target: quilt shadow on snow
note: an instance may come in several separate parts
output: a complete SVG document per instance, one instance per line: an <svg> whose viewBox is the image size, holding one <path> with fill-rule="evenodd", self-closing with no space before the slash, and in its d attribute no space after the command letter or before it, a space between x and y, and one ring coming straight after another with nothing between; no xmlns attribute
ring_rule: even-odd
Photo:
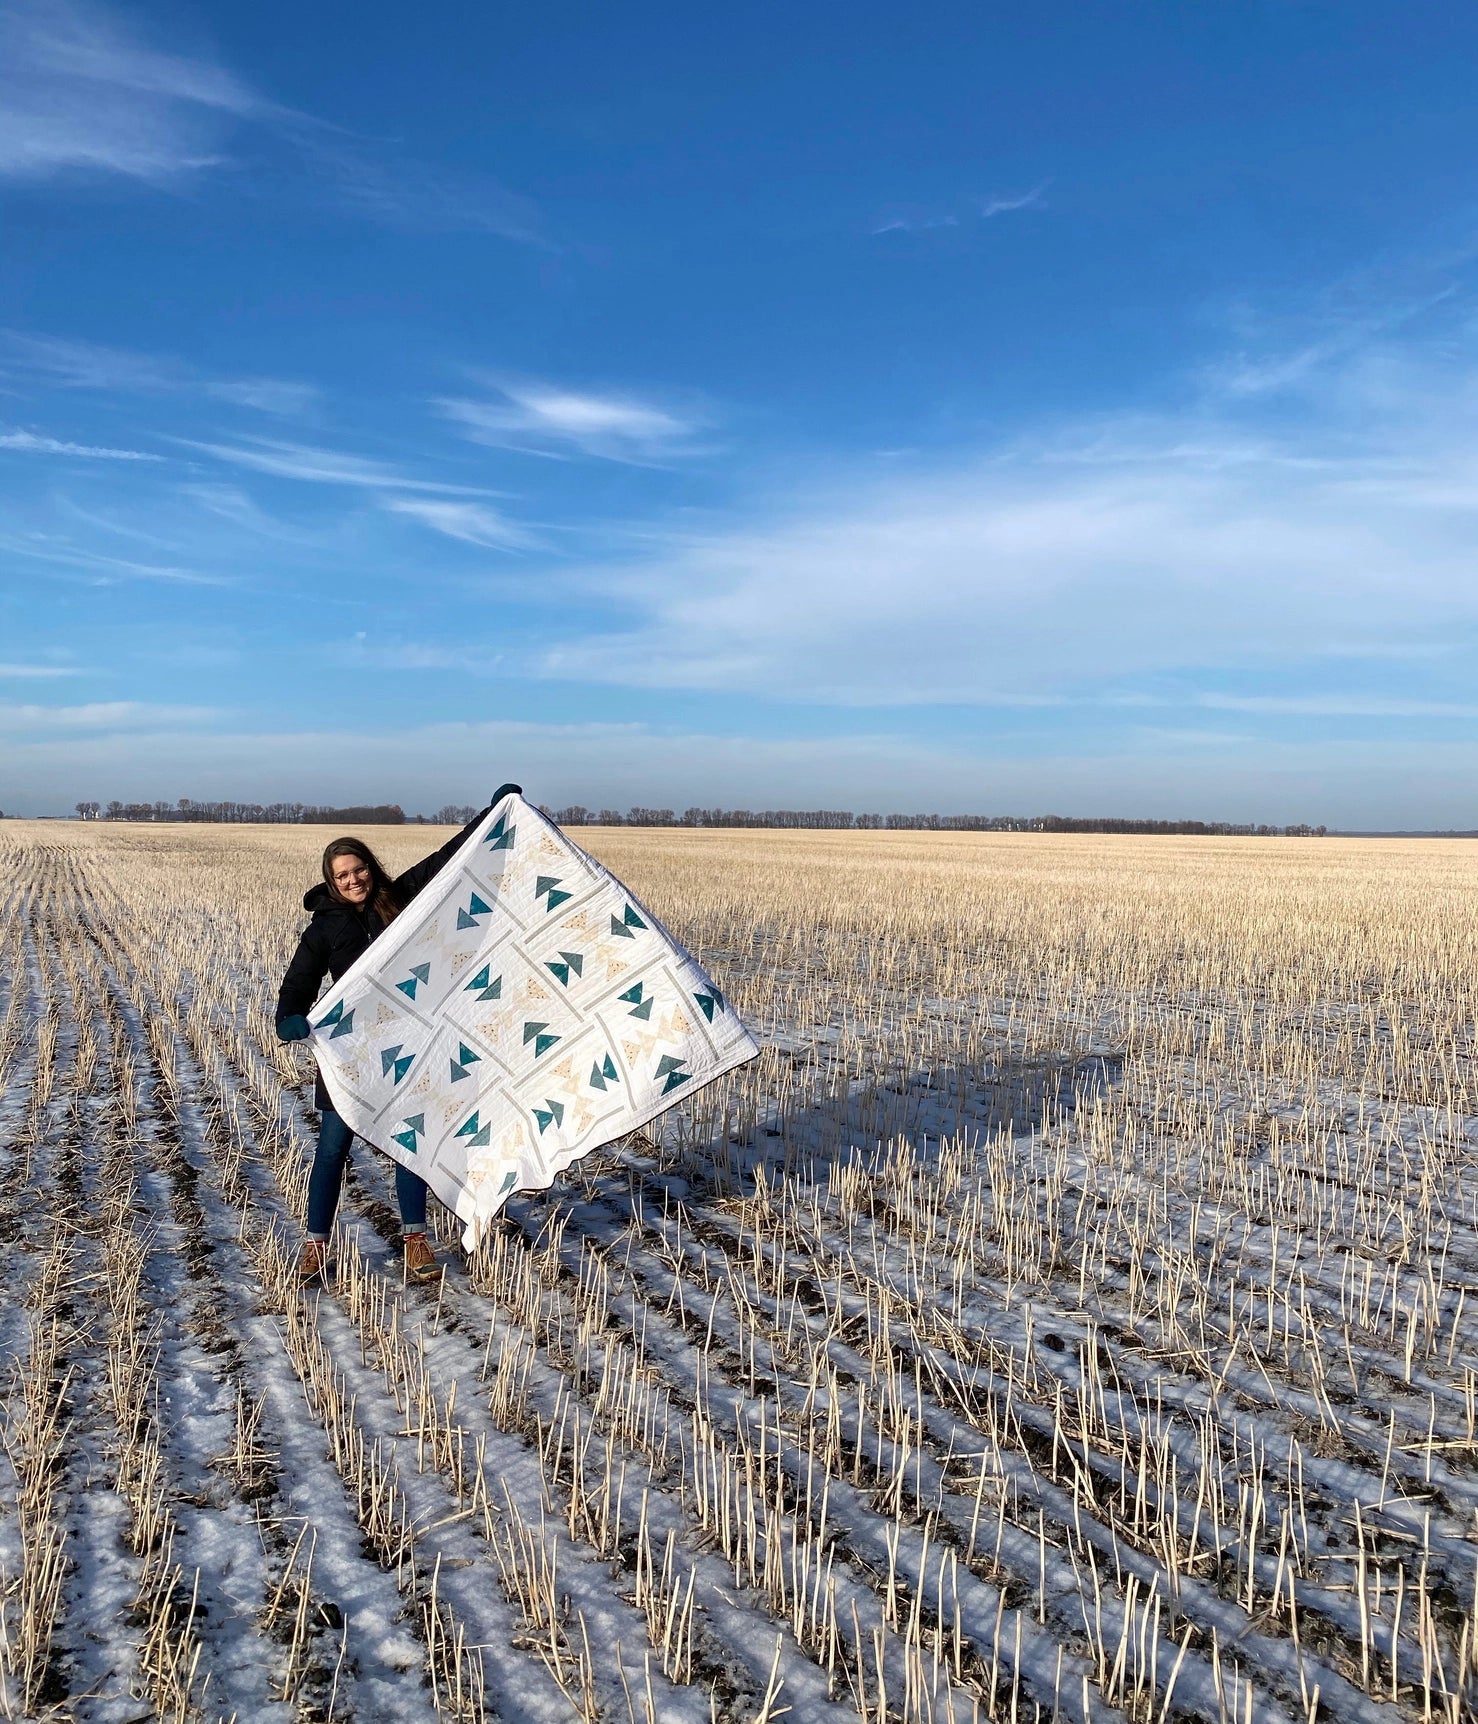
<svg viewBox="0 0 1478 1724"><path fill-rule="evenodd" d="M825 1187L832 1169L850 1164L866 1167L882 1158L899 1139L907 1140L922 1167L936 1162L946 1142L1028 1133L1099 1098L1122 1079L1124 1054L1097 1051L1074 1056L996 1060L986 1067L942 1066L917 1068L874 1081L827 1089L825 1070L817 1065L800 1078L804 1090L809 1076L811 1096L785 1108L768 1108L745 1140L711 1145L721 1184L738 1193L762 1176L773 1183L790 1174ZM649 1169L657 1186L671 1186L672 1152L679 1147L683 1126L670 1117L646 1128L655 1152L651 1158L632 1148L616 1152L640 1184Z"/></svg>

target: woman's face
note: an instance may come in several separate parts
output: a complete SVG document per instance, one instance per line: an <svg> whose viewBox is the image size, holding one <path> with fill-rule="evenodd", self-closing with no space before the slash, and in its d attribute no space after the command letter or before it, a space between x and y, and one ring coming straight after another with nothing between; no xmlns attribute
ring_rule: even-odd
<svg viewBox="0 0 1478 1724"><path fill-rule="evenodd" d="M331 864L331 873L335 889L344 900L355 906L363 905L371 896L373 883L371 872L366 863L350 853L333 857Z"/></svg>

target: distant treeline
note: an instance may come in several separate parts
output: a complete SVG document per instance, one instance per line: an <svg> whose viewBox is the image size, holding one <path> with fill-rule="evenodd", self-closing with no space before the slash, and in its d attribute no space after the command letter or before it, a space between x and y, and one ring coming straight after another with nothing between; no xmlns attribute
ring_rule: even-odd
<svg viewBox="0 0 1478 1724"><path fill-rule="evenodd" d="M127 803L116 800L103 804L93 801L76 803L77 814L83 819L144 822L394 825L407 823L407 817L399 805L335 807L297 803L260 804L231 801L203 802L181 797L177 802Z"/></svg>
<svg viewBox="0 0 1478 1724"><path fill-rule="evenodd" d="M578 804L544 811L561 826L600 825L736 828L1097 833L1144 835L1267 836L1324 836L1327 827L1302 824L1283 827L1264 824L1115 818L1080 818L1055 815L1023 816L956 814L855 813L836 810L798 811L688 808L679 814L672 809L633 807L624 814L614 809L591 810Z"/></svg>
<svg viewBox="0 0 1478 1724"><path fill-rule="evenodd" d="M671 809L636 806L625 811L574 806L541 809L560 826L612 826L773 829L954 831L1226 836L1325 836L1327 827L1302 824L1283 826L1180 820L955 814L862 813L834 810L752 810L691 807L679 813ZM159 822L316 824L345 826L419 824L463 825L479 812L477 805L445 805L430 816L408 816L399 805L336 807L298 803L206 802L183 798L174 803L79 802L75 809L82 819Z"/></svg>

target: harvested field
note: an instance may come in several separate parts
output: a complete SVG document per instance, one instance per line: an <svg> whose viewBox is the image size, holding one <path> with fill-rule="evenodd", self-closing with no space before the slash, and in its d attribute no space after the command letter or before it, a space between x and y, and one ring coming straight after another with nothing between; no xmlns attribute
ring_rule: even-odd
<svg viewBox="0 0 1478 1724"><path fill-rule="evenodd" d="M1478 1075L1478 849L1461 843L592 830L579 834L697 952L766 1044L759 1061L664 1118L659 1143L612 1148L507 1216L469 1264L438 1211L443 1283L404 1286L388 1161L360 1148L345 1193L336 1285L305 1299L291 1276L314 1128L310 1062L273 1038L270 1011L325 831L111 826L0 823L0 1241L4 1241L0 1707L8 1717L461 1720L1113 1721L1460 1720L1478 1717ZM385 829L373 841L401 867L437 841L433 829Z"/></svg>

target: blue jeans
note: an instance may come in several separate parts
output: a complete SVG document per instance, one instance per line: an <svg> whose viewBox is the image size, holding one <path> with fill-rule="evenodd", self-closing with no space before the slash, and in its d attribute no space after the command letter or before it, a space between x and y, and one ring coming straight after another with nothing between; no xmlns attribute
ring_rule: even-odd
<svg viewBox="0 0 1478 1724"><path fill-rule="evenodd" d="M322 1112L319 1136L310 1172L308 1194L308 1232L311 1237L327 1239L331 1230L354 1133L334 1110L325 1108ZM423 1179L396 1162L396 1187L403 1231L425 1231L427 1187Z"/></svg>

